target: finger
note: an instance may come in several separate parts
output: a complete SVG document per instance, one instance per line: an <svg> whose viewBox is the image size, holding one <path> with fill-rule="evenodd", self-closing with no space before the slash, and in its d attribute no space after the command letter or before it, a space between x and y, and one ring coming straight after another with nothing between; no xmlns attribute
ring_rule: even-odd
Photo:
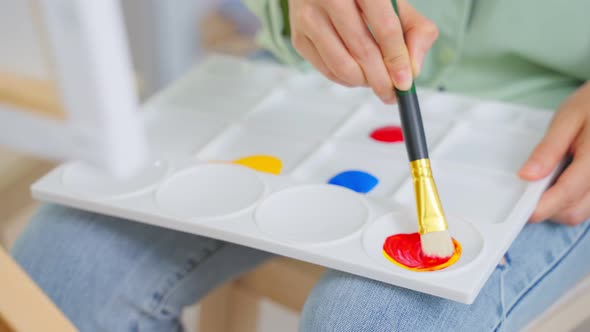
<svg viewBox="0 0 590 332"><path fill-rule="evenodd" d="M552 217L551 216L551 220L564 224L574 226L586 221L590 218L590 190L583 196L583 198L577 202L572 206Z"/></svg>
<svg viewBox="0 0 590 332"><path fill-rule="evenodd" d="M330 16L335 28L342 39L353 58L359 63L369 84L377 95L386 103L390 103L395 100L394 87L393 83L388 73L379 47L372 36L355 3L350 1L345 1L335 0L333 1L325 1L333 6L332 12L339 14Z"/></svg>
<svg viewBox="0 0 590 332"><path fill-rule="evenodd" d="M548 175L564 157L579 133L583 125L581 114L582 112L558 111L555 116L549 127L547 132L542 140L537 146L523 166L519 171L519 176L526 180L538 180Z"/></svg>
<svg viewBox="0 0 590 332"><path fill-rule="evenodd" d="M590 166L590 154L577 152L572 163L566 169L562 175L557 180L557 182L544 193L531 219L534 221L541 221L556 215L561 211L572 205L590 189L590 181L585 181L586 175ZM584 151L588 151L588 144L583 144Z"/></svg>
<svg viewBox="0 0 590 332"><path fill-rule="evenodd" d="M437 26L431 21L419 13L405 0L398 0L400 11L404 15L400 15L401 24L403 28L405 41L410 57L414 77L417 77L420 73L425 56L432 46L438 37L439 32Z"/></svg>
<svg viewBox="0 0 590 332"><path fill-rule="evenodd" d="M326 13L319 11L313 11L302 17L300 22L305 36L294 35L292 42L298 51L300 47L307 47L306 39L310 40L323 62L332 74L341 81L346 83L351 86L363 86L367 84L364 74L360 66L348 51L336 31Z"/></svg>
<svg viewBox="0 0 590 332"><path fill-rule="evenodd" d="M297 37L296 39L302 38L302 40L297 40L297 50L301 56L311 63L314 67L326 77L331 80L339 84L346 86L351 87L352 85L342 80L335 75L328 67L323 60L315 47L307 37L303 36L301 37Z"/></svg>
<svg viewBox="0 0 590 332"><path fill-rule="evenodd" d="M401 90L407 90L411 87L412 81L412 74L409 55L404 39L403 30L397 15L390 0L356 0L373 32L374 39L379 46L386 67L397 88Z"/></svg>

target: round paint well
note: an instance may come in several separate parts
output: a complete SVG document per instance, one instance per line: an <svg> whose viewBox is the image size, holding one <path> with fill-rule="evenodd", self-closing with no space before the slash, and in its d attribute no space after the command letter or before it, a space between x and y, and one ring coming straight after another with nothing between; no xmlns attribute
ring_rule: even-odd
<svg viewBox="0 0 590 332"><path fill-rule="evenodd" d="M462 248L458 240L452 239L454 250L453 254L449 257L429 256L425 255L422 249L421 240L421 235L417 232L413 233L403 233L392 235L387 237L383 245L383 253L385 257L393 263L407 270L419 272L423 272L439 270L452 266L460 257L462 252Z"/></svg>
<svg viewBox="0 0 590 332"><path fill-rule="evenodd" d="M411 212L393 212L380 218L368 227L363 234L363 246L367 254L377 262L387 268L410 273L437 273L456 270L467 265L476 259L483 249L484 240L480 233L471 223L451 216L447 216L447 221L449 225L449 231L452 237L461 245L462 249L461 255L456 263L442 270L426 272L412 272L398 266L390 261L383 253L383 246L387 238L393 235L415 233L418 229L416 218Z"/></svg>
<svg viewBox="0 0 590 332"><path fill-rule="evenodd" d="M361 229L368 219L369 213L363 197L349 190L335 186L327 185L305 185L282 190L268 197L258 206L255 216L259 229L273 239L281 241L285 241L302 244L316 244L327 243L348 237Z"/></svg>
<svg viewBox="0 0 590 332"><path fill-rule="evenodd" d="M404 138L403 137L403 132L401 127L393 125L388 125L390 126L385 126L378 128L371 132L370 137L374 140L378 142L385 143L396 143L403 142Z"/></svg>
<svg viewBox="0 0 590 332"><path fill-rule="evenodd" d="M66 189L78 194L88 197L99 199L113 199L122 198L141 193L151 189L166 175L167 167L165 163L161 161L154 161L149 163L131 176L122 178L115 177L108 174L104 171L83 163L75 163L65 167L62 174L62 183Z"/></svg>
<svg viewBox="0 0 590 332"><path fill-rule="evenodd" d="M161 209L171 214L182 218L197 219L203 219L221 217L240 212L250 207L260 200L265 191L265 185L253 170L241 166L226 164L205 164L180 171L168 179L157 189L156 200Z"/></svg>
<svg viewBox="0 0 590 332"><path fill-rule="evenodd" d="M358 170L349 170L337 174L328 181L328 184L344 187L359 193L367 193L371 191L380 182L377 178L371 174L367 172Z"/></svg>

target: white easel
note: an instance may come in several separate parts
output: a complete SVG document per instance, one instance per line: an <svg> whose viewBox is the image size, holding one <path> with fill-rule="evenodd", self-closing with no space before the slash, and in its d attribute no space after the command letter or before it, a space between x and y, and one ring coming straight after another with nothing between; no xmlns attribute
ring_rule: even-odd
<svg viewBox="0 0 590 332"><path fill-rule="evenodd" d="M54 159L72 159L84 161L117 175L123 176L131 173L143 163L147 151L140 114L133 74L119 0L88 1L84 0L39 0L43 21L47 28L65 119L47 117L7 105L0 105L0 143L32 154Z"/></svg>

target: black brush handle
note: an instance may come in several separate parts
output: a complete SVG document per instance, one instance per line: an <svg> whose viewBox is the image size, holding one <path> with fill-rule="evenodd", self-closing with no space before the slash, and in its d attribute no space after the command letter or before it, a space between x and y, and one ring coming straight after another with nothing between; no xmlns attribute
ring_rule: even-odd
<svg viewBox="0 0 590 332"><path fill-rule="evenodd" d="M429 158L428 151L418 98L413 84L409 91L403 91L396 89L396 93L398 101L399 110L405 144L410 162L421 159L425 159Z"/></svg>
<svg viewBox="0 0 590 332"><path fill-rule="evenodd" d="M414 83L408 91L402 91L396 88L396 95L397 97L405 144L410 162L421 159L425 159L429 158L427 144L417 95L415 86ZM396 13L399 18L399 11L396 0L392 0L392 4Z"/></svg>

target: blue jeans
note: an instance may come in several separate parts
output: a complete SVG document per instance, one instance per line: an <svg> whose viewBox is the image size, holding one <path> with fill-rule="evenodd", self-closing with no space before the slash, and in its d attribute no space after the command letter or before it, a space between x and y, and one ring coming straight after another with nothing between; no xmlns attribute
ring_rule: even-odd
<svg viewBox="0 0 590 332"><path fill-rule="evenodd" d="M53 205L46 205L39 211L13 249L14 257L81 331L181 331L179 317L183 307L194 303L214 287L272 257L269 253L211 239L124 220ZM498 266L473 304L466 305L336 271L328 271L314 289L308 299L302 314L300 325L301 331L516 331L537 316L590 271L590 222L572 228L545 223L526 226L507 253L504 264Z"/></svg>

